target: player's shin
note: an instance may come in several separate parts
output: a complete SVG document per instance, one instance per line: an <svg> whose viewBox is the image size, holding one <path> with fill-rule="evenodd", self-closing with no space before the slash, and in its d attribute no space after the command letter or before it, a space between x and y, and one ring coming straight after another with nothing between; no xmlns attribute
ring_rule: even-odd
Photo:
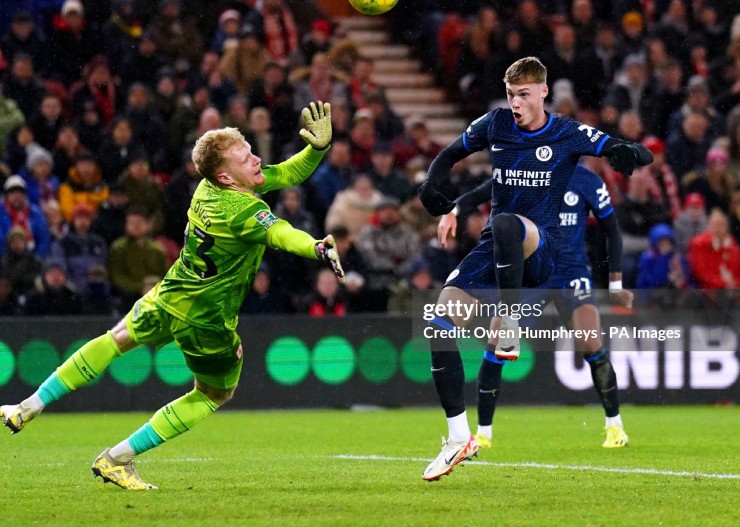
<svg viewBox="0 0 740 527"><path fill-rule="evenodd" d="M607 348L602 348L598 352L584 357L590 368L594 386L600 398L607 419L614 418L619 416L619 410L618 391L616 375L610 360Z"/></svg>
<svg viewBox="0 0 740 527"><path fill-rule="evenodd" d="M523 223L516 215L503 213L496 216L492 222L492 231L494 243L495 273L498 286L501 292L501 301L505 304L510 305L517 304L519 300L519 291L522 285L524 262L524 252L522 243L526 234Z"/></svg>
<svg viewBox="0 0 740 527"><path fill-rule="evenodd" d="M467 440L470 436L465 410L464 395L464 371L461 356L454 337L448 336L455 327L453 322L448 316L436 317L428 323L435 329L448 331L435 331L430 341L432 364L431 370L436 390L448 421L449 431L449 440L454 441L460 441Z"/></svg>
<svg viewBox="0 0 740 527"><path fill-rule="evenodd" d="M485 350L478 374L478 392L477 396L478 418L478 433L490 439L491 437L491 428L497 402L500 391L502 376L502 369L506 361L496 358L495 353L495 346L489 344Z"/></svg>

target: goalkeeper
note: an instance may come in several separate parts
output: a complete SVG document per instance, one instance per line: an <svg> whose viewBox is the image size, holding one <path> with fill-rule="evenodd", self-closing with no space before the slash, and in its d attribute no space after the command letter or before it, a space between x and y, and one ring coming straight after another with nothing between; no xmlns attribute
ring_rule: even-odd
<svg viewBox="0 0 740 527"><path fill-rule="evenodd" d="M331 236L317 240L273 215L267 204L255 195L300 184L315 170L329 147L332 137L330 104L313 103L301 113L306 127L299 134L309 144L305 149L279 165L260 167L260 161L237 128L226 128L210 131L199 138L193 150L192 159L202 179L195 192L190 205L184 245L179 258L159 283L133 306L132 310L111 331L85 344L51 374L35 393L19 404L0 406L0 413L6 426L14 433L19 432L48 405L74 390L93 382L114 359L142 344L160 347L174 340L184 354L187 365L195 377L194 389L156 412L149 421L127 438L111 448L107 448L93 461L92 470L95 475L128 490L145 490L158 488L140 478L132 462L136 456L186 432L231 399L239 380L243 362L241 341L236 332L238 309L268 247L327 262L341 283L345 279Z"/></svg>

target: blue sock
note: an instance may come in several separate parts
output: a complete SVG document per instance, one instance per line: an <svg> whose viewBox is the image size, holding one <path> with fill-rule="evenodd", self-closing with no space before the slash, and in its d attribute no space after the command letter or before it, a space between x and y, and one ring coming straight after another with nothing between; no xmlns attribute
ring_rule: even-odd
<svg viewBox="0 0 740 527"><path fill-rule="evenodd" d="M162 444L164 441L153 429L150 423L147 422L128 438L128 442L134 452L138 455Z"/></svg>
<svg viewBox="0 0 740 527"><path fill-rule="evenodd" d="M36 393L44 405L45 406L53 402L58 400L71 391L59 378L56 372L54 372L43 382L37 390Z"/></svg>

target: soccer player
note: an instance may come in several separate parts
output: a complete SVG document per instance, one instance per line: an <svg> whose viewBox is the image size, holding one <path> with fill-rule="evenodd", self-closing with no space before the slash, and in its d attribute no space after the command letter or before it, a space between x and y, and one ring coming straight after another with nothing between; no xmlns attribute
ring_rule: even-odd
<svg viewBox="0 0 740 527"><path fill-rule="evenodd" d="M473 121L462 135L442 150L430 166L426 180L418 192L426 209L434 216L446 215L455 205L442 191L452 165L476 151L486 148L492 164L493 204L489 225L478 244L449 277L439 297L435 312L442 313L445 306L495 300L506 306L518 304L520 287L535 287L545 281L553 270L559 239L559 210L570 179L581 155L606 156L617 171L629 175L637 165L646 165L652 162L652 156L645 146L612 138L600 130L565 117L548 114L544 109L544 101L548 93L547 70L536 57L525 57L513 63L504 75L509 109L497 109ZM469 323L457 313L447 313L430 320L434 336L430 341L434 384L447 418L449 434L440 452L423 473L424 480L433 481L452 471L455 465L477 454L478 445L469 428L464 403L464 373L460 354L451 330ZM518 357L518 339L501 339L494 354L498 359L511 360ZM518 333L518 322L509 315L501 319L501 329L514 334Z"/></svg>
<svg viewBox="0 0 740 527"><path fill-rule="evenodd" d="M616 375L600 336L601 329L599 312L591 290L591 276L585 242L586 222L591 211L608 239L610 295L621 305L631 308L634 293L622 288L621 258L622 246L621 235L608 190L598 175L580 165L576 169L565 194L559 215L560 230L562 242L559 249L555 272L537 288L524 290L521 302L528 304L554 302L562 322L571 329L588 331L589 337L576 338L576 346L590 366L593 382L605 412L606 441L601 445L606 448L626 447L628 440L620 417ZM479 447L491 448L493 416L500 392L502 370L506 362L494 356L498 338L494 336L486 345L478 377L478 427L475 437ZM441 218L438 228L439 243L444 247L449 234L455 232L457 225L456 216L460 211L465 212L490 199L492 192L491 180L456 199L456 209ZM529 317L525 322L534 323L534 317Z"/></svg>
<svg viewBox="0 0 740 527"><path fill-rule="evenodd" d="M242 346L236 331L238 310L244 296L260 265L266 246L328 263L340 281L345 278L331 236L318 240L273 215L265 202L254 194L300 185L314 170L330 145L332 135L330 104L312 103L302 113L305 126L299 133L308 144L302 151L279 165L260 167L261 160L236 128L226 128L209 131L199 138L193 150L192 159L202 179L194 193L188 213L185 243L178 260L159 283L136 303L128 314L112 330L82 346L46 380L33 395L18 404L0 406L0 415L13 434L19 432L49 404L74 390L90 383L116 358L144 343L158 347L175 340L196 380L194 390L157 411L149 421L126 439L102 452L92 464L94 474L125 489L144 490L158 488L142 480L132 464L134 457L182 434L206 418L232 397L240 376L242 365Z"/></svg>

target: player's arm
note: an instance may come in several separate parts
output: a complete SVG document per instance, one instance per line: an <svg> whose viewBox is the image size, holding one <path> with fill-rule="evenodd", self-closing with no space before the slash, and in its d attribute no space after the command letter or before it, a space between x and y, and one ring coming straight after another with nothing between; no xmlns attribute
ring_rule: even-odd
<svg viewBox="0 0 740 527"><path fill-rule="evenodd" d="M611 296L620 304L628 308L632 308L633 293L622 286L622 269L621 265L622 257L622 238L615 212L612 212L606 216L601 218L597 218L598 224L607 237L607 248L609 260L609 291Z"/></svg>
<svg viewBox="0 0 740 527"><path fill-rule="evenodd" d="M268 191L286 188L300 184L312 174L319 164L330 147L332 135L330 104L319 101L318 105L311 101L310 108L304 108L301 114L306 128L300 130L299 134L308 144L304 149L280 164L263 167L262 171L266 179L266 183L255 190L263 194Z"/></svg>
<svg viewBox="0 0 740 527"><path fill-rule="evenodd" d="M474 210L477 206L491 199L492 195L493 181L489 179L474 189L458 197L454 202L455 206L452 211L442 216L438 225L438 239L442 248L446 248L447 244L446 242L449 235L454 237L457 227L457 216L460 214L467 214Z"/></svg>
<svg viewBox="0 0 740 527"><path fill-rule="evenodd" d="M344 273L336 251L333 236L328 236L322 240L317 240L304 231L295 228L286 221L280 219L266 231L266 245L271 248L281 250L307 258L315 260L323 260L333 271L340 282L344 284Z"/></svg>
<svg viewBox="0 0 740 527"><path fill-rule="evenodd" d="M629 176L637 166L647 166L653 162L653 155L645 146L640 143L632 142L610 137L608 137L601 149L601 155L608 158L610 164L616 171Z"/></svg>
<svg viewBox="0 0 740 527"><path fill-rule="evenodd" d="M459 161L467 157L471 153L465 146L462 135L442 150L432 162L427 173L427 179L420 187L418 191L421 200L424 206L431 215L438 216L449 213L454 208L455 204L445 195L439 189L442 184L449 178L449 174L453 165Z"/></svg>

